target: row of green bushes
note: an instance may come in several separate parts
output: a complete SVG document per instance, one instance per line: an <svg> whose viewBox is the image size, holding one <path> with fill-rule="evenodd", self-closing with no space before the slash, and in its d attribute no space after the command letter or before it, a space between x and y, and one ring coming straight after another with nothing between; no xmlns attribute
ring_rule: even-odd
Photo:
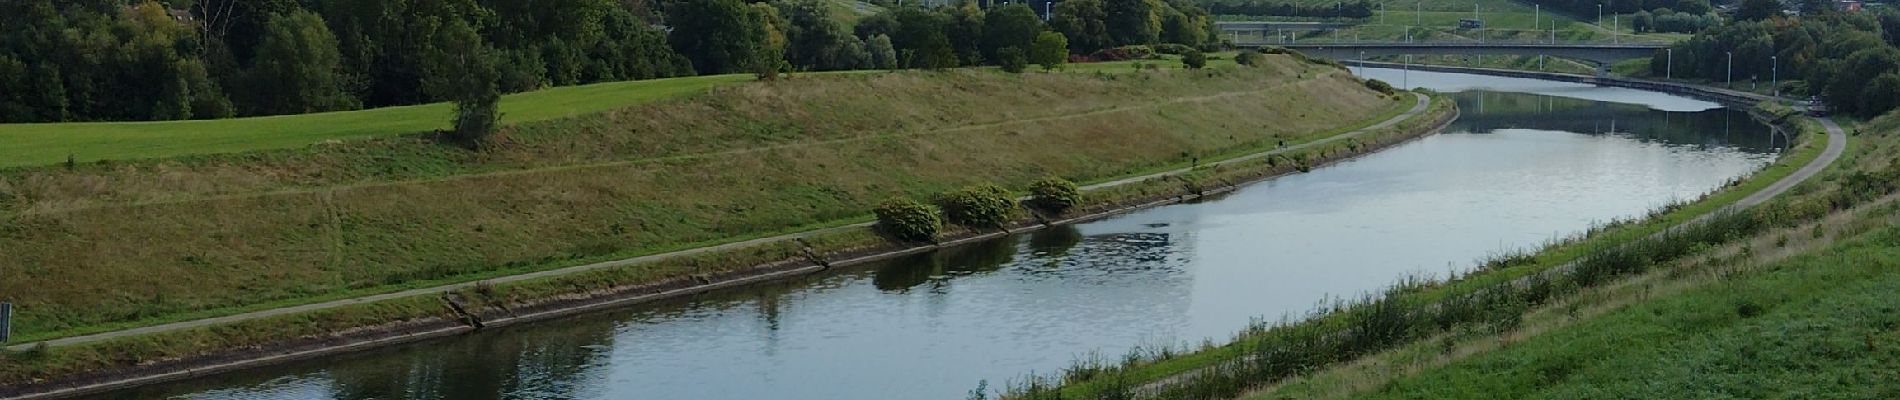
<svg viewBox="0 0 1900 400"><path fill-rule="evenodd" d="M946 222L973 228L990 228L1003 226L1016 218L1023 207L1051 215L1060 215L1082 202L1081 192L1075 183L1058 177L1049 177L1036 182L1030 186L1031 196L1020 204L1018 197L1008 189L992 184L974 185L937 195L931 205L908 198L899 197L888 200L873 211L877 217L877 230L891 239L903 242L919 242L935 240Z"/></svg>

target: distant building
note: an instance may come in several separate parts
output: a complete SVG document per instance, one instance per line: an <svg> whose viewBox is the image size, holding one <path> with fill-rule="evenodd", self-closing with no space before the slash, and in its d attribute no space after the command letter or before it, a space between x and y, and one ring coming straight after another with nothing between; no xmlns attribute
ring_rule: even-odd
<svg viewBox="0 0 1900 400"><path fill-rule="evenodd" d="M1459 28L1464 29L1480 29L1484 28L1484 21L1477 19L1472 19L1468 18L1459 20Z"/></svg>
<svg viewBox="0 0 1900 400"><path fill-rule="evenodd" d="M1842 12L1858 12L1862 10L1863 6L1862 2L1858 1L1844 0L1838 0L1833 3L1836 10Z"/></svg>
<svg viewBox="0 0 1900 400"><path fill-rule="evenodd" d="M166 11L169 16L176 21L182 23L188 23L192 22L196 19L188 10L180 9L167 9Z"/></svg>

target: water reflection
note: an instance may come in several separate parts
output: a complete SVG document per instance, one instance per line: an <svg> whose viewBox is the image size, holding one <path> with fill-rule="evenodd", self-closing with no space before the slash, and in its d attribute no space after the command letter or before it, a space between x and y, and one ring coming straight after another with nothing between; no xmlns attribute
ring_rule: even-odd
<svg viewBox="0 0 1900 400"><path fill-rule="evenodd" d="M1029 371L1052 372L1093 351L1112 356L1133 346L1224 338L1255 318L1301 313L1322 299L1375 290L1407 274L1437 274L1505 249L1529 246L1613 218L1635 215L1671 200L1699 195L1772 160L1769 130L1732 111L1697 107L1695 101L1651 93L1596 93L1568 87L1561 95L1478 91L1456 93L1465 115L1448 131L1327 168L1256 184L1209 201L1156 208L1078 226L1063 227L804 278L369 353L256 370L108 395L112 398L297 399L949 399L960 398L981 379L997 383ZM1591 96L1633 99L1637 105L1590 101Z"/></svg>

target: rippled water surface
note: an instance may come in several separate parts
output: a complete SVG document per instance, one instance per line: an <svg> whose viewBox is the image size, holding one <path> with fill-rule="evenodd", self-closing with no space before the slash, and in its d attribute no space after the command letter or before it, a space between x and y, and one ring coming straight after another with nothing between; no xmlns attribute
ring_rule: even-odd
<svg viewBox="0 0 1900 400"><path fill-rule="evenodd" d="M1672 200L1694 197L1770 162L1781 140L1745 115L1707 102L1655 93L1527 80L1372 69L1366 74L1397 83L1455 92L1464 116L1448 131L1342 164L1256 184L1207 202L1157 208L1080 226L1066 227L792 281L477 334L365 354L312 361L112 394L108 398L299 399L898 399L958 399L984 379L996 384L1029 371L1052 372L1093 351L1112 357L1134 346L1224 339L1254 318L1299 314L1327 297L1352 296L1382 287L1407 274L1442 274L1499 251L1532 246L1613 218L1635 216Z"/></svg>

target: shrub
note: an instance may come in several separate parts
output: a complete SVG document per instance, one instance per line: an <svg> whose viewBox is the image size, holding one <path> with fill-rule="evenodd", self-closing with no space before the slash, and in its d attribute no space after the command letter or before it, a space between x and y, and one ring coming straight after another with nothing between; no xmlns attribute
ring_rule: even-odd
<svg viewBox="0 0 1900 400"><path fill-rule="evenodd" d="M1045 71L1056 69L1066 62L1069 56L1067 39L1063 34L1056 32L1044 32L1039 34L1031 49L1029 57L1031 62L1041 66Z"/></svg>
<svg viewBox="0 0 1900 400"><path fill-rule="evenodd" d="M1248 50L1242 52L1236 56L1235 61L1239 64L1245 66L1254 66L1260 63L1264 56L1263 54L1253 50Z"/></svg>
<svg viewBox="0 0 1900 400"><path fill-rule="evenodd" d="M1018 205L1015 196L1007 190L994 185L977 185L967 187L940 195L937 201L948 221L961 225L975 227L989 227L1000 226L1010 219Z"/></svg>
<svg viewBox="0 0 1900 400"><path fill-rule="evenodd" d="M1197 50L1193 50L1184 54L1182 60L1186 67L1190 69L1200 69L1205 67L1208 60L1205 54Z"/></svg>
<svg viewBox="0 0 1900 400"><path fill-rule="evenodd" d="M1184 55L1190 52L1197 51L1195 47L1177 43L1164 43L1153 46L1154 51L1161 54Z"/></svg>
<svg viewBox="0 0 1900 400"><path fill-rule="evenodd" d="M1092 58L1096 60L1105 62L1112 61L1119 61L1152 58L1155 53L1152 47L1137 45L1135 46L1126 46L1104 49L1095 53Z"/></svg>
<svg viewBox="0 0 1900 400"><path fill-rule="evenodd" d="M1080 191L1076 183L1057 177L1048 177L1031 184L1032 195L1028 205L1036 209L1051 213L1059 214L1079 204L1082 200Z"/></svg>
<svg viewBox="0 0 1900 400"><path fill-rule="evenodd" d="M1012 46L1003 48L997 50L998 63L1002 70L1011 73L1020 73L1026 70L1029 63L1028 59L1025 53L1022 49Z"/></svg>
<svg viewBox="0 0 1900 400"><path fill-rule="evenodd" d="M1397 93L1396 89L1388 83L1377 79L1368 79L1363 84L1368 88L1374 90L1386 95L1392 95Z"/></svg>
<svg viewBox="0 0 1900 400"><path fill-rule="evenodd" d="M882 233L894 239L902 241L927 241L933 239L942 228L942 221L936 208L907 198L894 198L884 202L875 211L878 220L877 229Z"/></svg>

